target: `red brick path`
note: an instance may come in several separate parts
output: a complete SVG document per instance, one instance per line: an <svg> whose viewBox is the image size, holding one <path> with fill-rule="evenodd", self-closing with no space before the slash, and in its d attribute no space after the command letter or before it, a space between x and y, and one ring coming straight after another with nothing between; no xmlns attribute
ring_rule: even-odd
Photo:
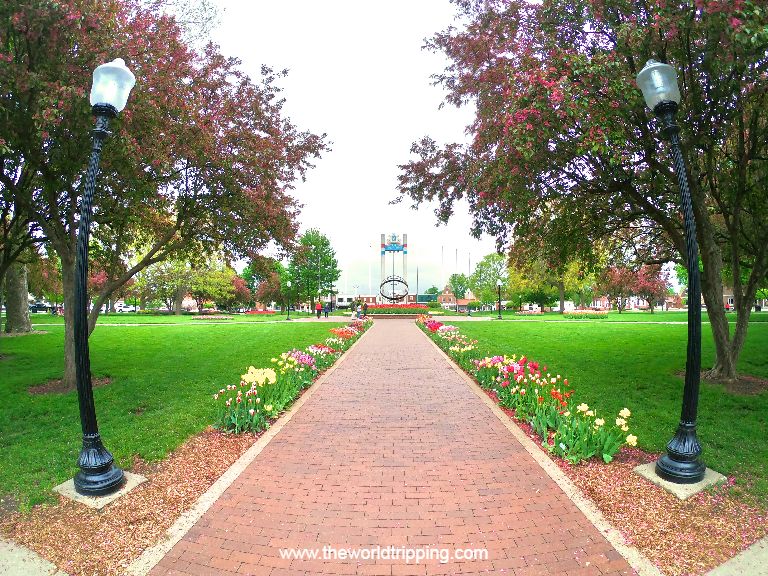
<svg viewBox="0 0 768 576"><path fill-rule="evenodd" d="M157 565L150 574L219 575L244 574L276 576L330 574L388 575L470 574L539 575L613 575L633 573L629 566L444 360L410 320L379 320L367 335L266 448L175 547ZM320 549L324 546L353 549L368 554L375 546L426 550L487 548L487 560L440 562L438 558L417 563L386 559L350 560L333 559L299 560L280 557L280 549Z"/></svg>

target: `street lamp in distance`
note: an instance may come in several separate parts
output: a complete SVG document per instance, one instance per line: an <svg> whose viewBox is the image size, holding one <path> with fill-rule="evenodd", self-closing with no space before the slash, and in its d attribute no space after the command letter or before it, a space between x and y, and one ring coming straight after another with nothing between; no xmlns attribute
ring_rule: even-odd
<svg viewBox="0 0 768 576"><path fill-rule="evenodd" d="M292 284L290 280L289 279L286 283L288 290L288 304L287 308L288 308L287 320L290 320L290 316L291 296L291 288Z"/></svg>
<svg viewBox="0 0 768 576"><path fill-rule="evenodd" d="M695 223L686 169L680 142L679 127L675 122L675 117L681 98L675 70L672 66L649 59L637 77L637 83L649 108L653 110L660 121L662 136L670 142L674 168L679 184L681 205L683 213L688 275L688 338L685 380L680 421L676 433L667 445L667 453L658 459L655 470L658 476L673 483L684 484L697 483L704 478L706 467L699 459L702 449L696 433L697 408L699 395L701 360L701 293L698 262L698 252Z"/></svg>
<svg viewBox="0 0 768 576"><path fill-rule="evenodd" d="M73 315L76 380L83 441L78 460L79 471L74 477L74 487L79 494L91 496L102 496L111 494L119 490L125 480L124 472L114 465L114 458L102 443L96 417L91 375L88 338L88 295L87 290L89 234L95 185L103 143L109 135L109 120L116 117L126 104L131 90L135 84L135 77L120 58L98 66L93 73L93 82L90 94L90 102L95 120L95 127L91 132L93 141L80 209L80 216L76 249L76 260Z"/></svg>
<svg viewBox="0 0 768 576"><path fill-rule="evenodd" d="M500 320L502 319L501 312L501 292L502 282L499 278L499 280L497 280L498 302L497 301L498 307L498 315L497 319Z"/></svg>

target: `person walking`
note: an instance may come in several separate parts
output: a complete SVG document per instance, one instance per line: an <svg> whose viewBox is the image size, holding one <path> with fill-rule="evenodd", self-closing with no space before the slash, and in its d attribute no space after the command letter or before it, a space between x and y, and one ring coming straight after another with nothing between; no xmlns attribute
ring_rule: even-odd
<svg viewBox="0 0 768 576"><path fill-rule="evenodd" d="M362 312L363 316L367 316L368 307L368 303L366 302L364 302L362 306Z"/></svg>
<svg viewBox="0 0 768 576"><path fill-rule="evenodd" d="M323 308L324 316L327 320L329 314L330 308L330 304L327 302L326 301Z"/></svg>
<svg viewBox="0 0 768 576"><path fill-rule="evenodd" d="M318 300L315 307L317 318L320 319L322 310L322 303Z"/></svg>

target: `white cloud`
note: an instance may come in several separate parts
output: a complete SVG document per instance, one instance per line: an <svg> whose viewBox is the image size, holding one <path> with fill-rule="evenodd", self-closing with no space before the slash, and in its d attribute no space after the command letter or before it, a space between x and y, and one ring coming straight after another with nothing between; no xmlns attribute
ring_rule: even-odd
<svg viewBox="0 0 768 576"><path fill-rule="evenodd" d="M421 50L425 39L454 22L454 8L445 0L371 2L299 0L281 2L218 0L224 11L214 38L225 54L240 57L245 71L256 78L263 63L277 70L289 68L289 77L280 81L286 100L284 111L300 128L327 134L334 146L308 175L307 182L298 184L294 194L304 206L301 216L301 230L316 227L329 237L344 272L338 288L351 291L356 284L362 292L368 292L369 266L375 292L379 283L379 247L380 233L408 233L408 278L414 293L418 267L420 292L456 271L467 272L468 266L494 250L494 239L485 236L480 242L469 237L470 219L463 204L448 226L435 228L436 217L429 206L412 212L407 201L393 206L388 203L396 197L397 165L407 162L411 143L426 134L441 142L464 140L464 128L472 119L472 110L437 109L443 100L443 89L431 85L430 75L441 72L447 63L443 55ZM444 255L441 276L441 251Z"/></svg>

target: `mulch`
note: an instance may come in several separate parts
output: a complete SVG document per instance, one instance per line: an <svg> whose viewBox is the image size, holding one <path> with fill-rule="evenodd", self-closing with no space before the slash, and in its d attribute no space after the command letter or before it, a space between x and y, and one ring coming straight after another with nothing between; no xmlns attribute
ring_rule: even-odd
<svg viewBox="0 0 768 576"><path fill-rule="evenodd" d="M621 533L626 543L635 547L668 576L696 576L705 574L768 535L768 510L748 503L736 497L734 488L747 481L732 476L723 484L702 492L683 501L637 474L633 468L657 460L661 454L650 453L625 445L609 465L594 458L576 465L558 458L551 458L568 478L598 507L609 523ZM515 424L538 445L543 452L549 455L529 424L515 420ZM501 408L513 420L514 411ZM496 400L494 392L485 391L491 398Z"/></svg>

